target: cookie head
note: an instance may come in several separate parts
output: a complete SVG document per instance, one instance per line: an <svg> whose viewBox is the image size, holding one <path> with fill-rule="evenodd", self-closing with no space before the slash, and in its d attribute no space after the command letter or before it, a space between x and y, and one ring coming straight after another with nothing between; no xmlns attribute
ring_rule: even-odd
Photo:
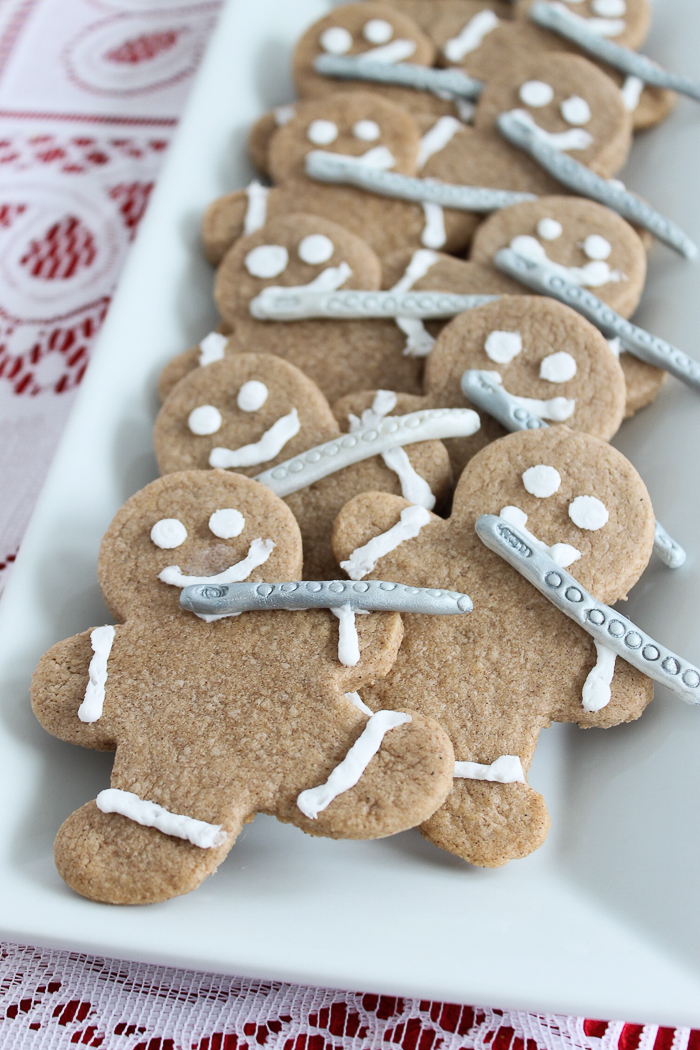
<svg viewBox="0 0 700 1050"><path fill-rule="evenodd" d="M272 286L296 287L305 286L320 291L333 291L339 288L378 288L380 280L380 261L366 243L335 223L314 216L290 214L274 217L251 236L240 238L227 253L217 272L214 295L223 320L233 326L238 321L250 321L249 303L265 288Z"/></svg>
<svg viewBox="0 0 700 1050"><path fill-rule="evenodd" d="M576 197L550 196L514 205L490 216L477 231L471 248L471 260L486 265L492 263L495 255L502 248L510 247L520 255L551 265L567 280L591 291L623 316L629 317L638 304L643 291L646 274L646 253L641 240L631 225L611 210L596 202Z"/></svg>
<svg viewBox="0 0 700 1050"><path fill-rule="evenodd" d="M622 599L647 565L653 549L655 522L651 502L643 481L626 458L614 448L589 435L573 432L563 425L542 430L526 431L506 436L481 451L465 468L455 494L453 519L471 530L480 514L501 514L508 522L526 530L549 548L550 556L569 571L600 600L609 603Z"/></svg>
<svg viewBox="0 0 700 1050"><path fill-rule="evenodd" d="M215 468L230 469L251 477L337 435L338 427L327 402L316 385L294 366L274 355L237 353L206 367L192 371L173 389L160 410L154 430L154 445L160 471L164 474L182 470Z"/></svg>
<svg viewBox="0 0 700 1050"><path fill-rule="evenodd" d="M300 577L302 561L301 539L296 521L288 507L267 488L247 478L218 471L183 471L158 479L131 497L116 514L102 542L98 565L98 577L106 603L117 620L124 621L129 617L164 619L182 615L179 604L180 590L189 583L292 580Z"/></svg>
<svg viewBox="0 0 700 1050"><path fill-rule="evenodd" d="M421 65L432 65L435 55L434 45L411 18L391 6L373 2L344 4L312 25L302 37L295 50L293 60L293 76L300 97L322 97L343 87L344 82L318 74L313 67L314 60L321 55L360 57L388 64L404 62Z"/></svg>
<svg viewBox="0 0 700 1050"><path fill-rule="evenodd" d="M506 112L515 113L542 141L607 177L615 174L625 162L631 145L632 119L614 82L593 63L582 57L560 53L539 53L513 62L489 82L480 98L475 115L475 127L482 130L494 130L499 114Z"/></svg>
<svg viewBox="0 0 700 1050"><path fill-rule="evenodd" d="M563 0L562 5L569 14L582 21L586 28L620 45L635 49L640 47L647 35L651 20L651 10L649 0ZM527 17L534 0L517 0L515 8L515 16L519 19Z"/></svg>

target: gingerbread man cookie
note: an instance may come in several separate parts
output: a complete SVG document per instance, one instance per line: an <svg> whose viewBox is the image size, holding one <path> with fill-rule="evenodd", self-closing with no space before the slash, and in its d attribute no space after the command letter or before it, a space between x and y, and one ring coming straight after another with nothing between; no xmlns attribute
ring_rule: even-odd
<svg viewBox="0 0 700 1050"><path fill-rule="evenodd" d="M451 519L432 518L415 537L392 544L390 538L407 506L403 500L383 494L359 495L345 507L337 520L334 541L337 557L352 579L369 579L379 574L417 587L429 580L435 585L470 589L475 612L457 623L406 615L404 638L397 661L386 679L361 693L369 708L413 706L440 719L455 747L457 780L447 802L421 829L428 840L476 865L495 867L531 852L543 842L550 824L544 800L525 781L540 731L553 721L574 722L583 727L607 727L639 717L652 697L652 681L585 634L479 540L474 527L479 516L492 513L527 528L528 534L602 602L621 600L640 576L652 552L655 518L645 486L630 463L617 450L593 437L561 426L509 435L483 449L467 466L456 489Z"/></svg>
<svg viewBox="0 0 700 1050"><path fill-rule="evenodd" d="M240 353L190 373L170 393L159 412L154 431L155 454L162 474L189 469L229 468L252 478L340 435L341 431L329 405L317 386L290 363L271 355ZM439 440L414 444L344 467L311 485L305 485L285 498L301 529L305 579L336 579L337 567L331 545L334 518L349 499L364 491L393 491L429 509L444 507L452 493L452 473L446 448ZM395 412L397 395L384 390L373 416L377 420Z"/></svg>
<svg viewBox="0 0 700 1050"><path fill-rule="evenodd" d="M58 870L70 887L95 901L128 904L161 901L193 889L222 862L246 822L262 811L313 834L339 838L373 838L391 834L426 819L442 802L452 783L454 756L448 739L436 723L418 714L387 714L373 722L345 694L389 671L402 637L401 619L396 613L357 617L358 663L347 667L338 659L338 620L328 610L251 612L207 622L180 607L180 590L188 584L299 580L303 558L299 531L291 511L270 491L250 479L217 471L176 472L152 483L122 506L102 542L98 570L101 589L118 626L101 627L58 643L41 659L32 682L32 707L43 726L58 738L87 747L116 752L110 788L72 814L58 832L54 851Z"/></svg>

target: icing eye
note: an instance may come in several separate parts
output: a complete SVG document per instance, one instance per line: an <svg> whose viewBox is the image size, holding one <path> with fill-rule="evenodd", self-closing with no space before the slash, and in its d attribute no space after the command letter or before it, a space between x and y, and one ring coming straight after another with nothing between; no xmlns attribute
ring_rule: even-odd
<svg viewBox="0 0 700 1050"><path fill-rule="evenodd" d="M387 21L383 19L371 19L364 25L362 33L365 40L375 45L384 44L390 41L394 34L394 30L391 24Z"/></svg>
<svg viewBox="0 0 700 1050"><path fill-rule="evenodd" d="M353 135L357 138L363 141L374 141L380 138L381 132L379 125L375 121L366 119L355 123L353 127Z"/></svg>
<svg viewBox="0 0 700 1050"><path fill-rule="evenodd" d="M565 351L561 351L547 356L542 360L540 367L540 378L552 383L563 383L569 381L576 375L577 369L577 364L575 359L572 355Z"/></svg>
<svg viewBox="0 0 700 1050"><path fill-rule="evenodd" d="M289 259L287 249L280 245L261 245L251 250L246 256L244 263L247 270L252 276L265 279L276 277L286 269Z"/></svg>
<svg viewBox="0 0 700 1050"><path fill-rule="evenodd" d="M260 381L256 380L250 380L243 384L238 392L237 401L237 405L242 411L249 412L258 411L265 403L268 397L268 389L266 385Z"/></svg>
<svg viewBox="0 0 700 1050"><path fill-rule="evenodd" d="M592 9L595 14L604 17L619 17L625 15L627 11L627 5L625 0L593 0L592 5Z"/></svg>
<svg viewBox="0 0 700 1050"><path fill-rule="evenodd" d="M550 104L554 97L554 91L552 87L544 81L532 80L522 84L519 90L519 96L521 101L526 105L532 108L540 108Z"/></svg>
<svg viewBox="0 0 700 1050"><path fill-rule="evenodd" d="M321 48L329 54L340 55L346 54L351 49L353 41L352 37L349 31L343 27L339 26L334 26L326 29L322 32L319 40Z"/></svg>
<svg viewBox="0 0 700 1050"><path fill-rule="evenodd" d="M196 408L189 414L188 421L188 426L191 432L198 436L204 436L216 433L220 428L222 424L222 416L219 410L215 406L209 405L203 405Z"/></svg>
<svg viewBox="0 0 700 1050"><path fill-rule="evenodd" d="M555 494L561 486L561 477L558 471L552 466L540 464L527 469L522 476L524 486L529 493L539 498L547 498Z"/></svg>
<svg viewBox="0 0 700 1050"><path fill-rule="evenodd" d="M337 139L339 133L337 125L331 121L323 119L318 119L311 122L307 130L307 137L314 145L329 145Z"/></svg>
<svg viewBox="0 0 700 1050"><path fill-rule="evenodd" d="M540 220L537 225L537 233L540 238L547 241L553 241L559 238L563 232L563 228L562 224L553 218L545 217Z"/></svg>
<svg viewBox="0 0 700 1050"><path fill-rule="evenodd" d="M574 95L563 101L560 106L561 114L565 121L571 125L584 125L590 122L591 118L591 111L589 106L585 99L579 96Z"/></svg>
<svg viewBox="0 0 700 1050"><path fill-rule="evenodd" d="M485 342L485 351L490 360L499 364L509 364L523 349L522 338L519 332L494 331L489 334Z"/></svg>
<svg viewBox="0 0 700 1050"><path fill-rule="evenodd" d="M229 539L240 535L245 526L245 520L242 514L237 509L229 508L216 510L211 516L209 520L209 528L212 533L219 538L224 539Z"/></svg>
<svg viewBox="0 0 700 1050"><path fill-rule="evenodd" d="M603 237L596 234L587 236L583 244L583 250L587 257L592 260L607 260L612 252L612 245Z"/></svg>
<svg viewBox="0 0 700 1050"><path fill-rule="evenodd" d="M298 246L298 253L301 260L311 265L318 265L328 261L334 253L335 247L331 239L322 234L314 234L304 237Z"/></svg>
<svg viewBox="0 0 700 1050"><path fill-rule="evenodd" d="M152 528L150 533L150 537L153 543L158 547L162 549L172 549L180 546L186 539L188 534L186 529L182 522L174 518L166 518L156 522Z"/></svg>
<svg viewBox="0 0 700 1050"><path fill-rule="evenodd" d="M275 123L277 127L282 127L291 121L296 116L296 107L293 105L282 105L275 108L273 111Z"/></svg>
<svg viewBox="0 0 700 1050"><path fill-rule="evenodd" d="M569 506L568 512L570 518L576 526L583 530L596 531L604 527L609 519L609 513L604 503L595 497L584 495L575 498Z"/></svg>

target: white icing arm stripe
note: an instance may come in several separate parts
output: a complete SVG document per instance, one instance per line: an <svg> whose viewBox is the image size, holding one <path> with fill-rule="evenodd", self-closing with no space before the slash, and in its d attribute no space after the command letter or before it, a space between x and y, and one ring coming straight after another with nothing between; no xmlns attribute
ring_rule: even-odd
<svg viewBox="0 0 700 1050"><path fill-rule="evenodd" d="M451 116L444 116L439 118L430 130L421 138L416 166L417 170L421 170L429 158L435 154L442 151L463 126L462 122Z"/></svg>
<svg viewBox="0 0 700 1050"><path fill-rule="evenodd" d="M604 708L611 700L611 685L615 669L616 655L611 649L598 640L594 639L597 657L595 665L586 678L582 693L582 700L584 711L594 713Z"/></svg>
<svg viewBox="0 0 700 1050"><path fill-rule="evenodd" d="M244 220L244 235L248 236L260 229L264 226L267 218L268 197L270 192L269 188L262 185L259 181L255 180L249 184L245 191L247 196L248 204Z"/></svg>
<svg viewBox="0 0 700 1050"><path fill-rule="evenodd" d="M478 98L483 89L483 83L468 76L460 70L443 70L402 62L394 65L373 60L369 52L368 57L360 56L355 57L347 56L320 55L315 58L313 65L316 72L338 79L358 79L373 82L394 84L419 90L425 90L444 98L445 91L450 95L471 100Z"/></svg>
<svg viewBox="0 0 700 1050"><path fill-rule="evenodd" d="M341 562L341 566L352 580L359 581L376 567L379 560L396 549L402 543L417 536L423 527L430 523L431 515L424 507L412 506L401 511L400 520L391 529L375 537L362 547L353 551L348 560Z"/></svg>
<svg viewBox="0 0 700 1050"><path fill-rule="evenodd" d="M447 40L443 48L443 53L449 62L459 62L466 56L479 48L488 34L498 27L500 20L492 10L484 9L471 18L456 37Z"/></svg>
<svg viewBox="0 0 700 1050"><path fill-rule="evenodd" d="M479 414L470 409L429 409L406 415L385 418L377 426L341 436L259 474L254 478L282 498L350 465L383 453L400 446L428 440L470 436L480 428Z"/></svg>
<svg viewBox="0 0 700 1050"><path fill-rule="evenodd" d="M91 646L94 654L89 665L89 680L85 691L84 698L78 710L78 718L85 723L94 723L102 716L105 697L105 687L108 674L108 661L115 635L115 627L107 625L93 630L90 636Z"/></svg>
<svg viewBox="0 0 700 1050"><path fill-rule="evenodd" d="M700 81L668 72L647 58L630 49L609 40L602 39L600 33L592 32L588 20L579 19L560 4L537 2L530 9L529 16L534 22L563 36L620 71L653 86L674 90L696 100L700 100Z"/></svg>
<svg viewBox="0 0 700 1050"><path fill-rule="evenodd" d="M232 450L220 447L213 448L209 457L209 465L214 468L232 468L258 465L276 457L291 438L298 434L301 427L296 407L289 414L278 419L257 442Z"/></svg>
<svg viewBox="0 0 700 1050"><path fill-rule="evenodd" d="M388 171L377 170L369 165L357 162L353 157L350 162L341 156L323 151L310 151L305 158L305 169L308 176L322 182L350 184L377 194L420 203L433 203L443 207L479 213L488 213L524 201L531 201L537 199L535 194L484 187L478 187L445 183L433 178L419 178Z"/></svg>
<svg viewBox="0 0 700 1050"><path fill-rule="evenodd" d="M405 347L403 351L404 356L415 357L427 357L433 349L436 340L427 330L422 320L415 318L396 317L396 324L407 337Z"/></svg>
<svg viewBox="0 0 700 1050"><path fill-rule="evenodd" d="M371 716L362 734L348 752L345 758L332 772L324 784L301 792L297 799L298 808L310 819L315 820L321 811L325 810L336 797L352 788L358 783L370 762L379 750L387 732L403 724L413 721L410 715L389 711L380 711Z"/></svg>
<svg viewBox="0 0 700 1050"><path fill-rule="evenodd" d="M366 705L357 691L345 693L345 697L356 707L365 714L371 717L373 714L372 710Z"/></svg>
<svg viewBox="0 0 700 1050"><path fill-rule="evenodd" d="M198 847L205 849L214 848L223 844L227 837L222 825L216 825L183 815L173 813L153 802L142 799L134 793L117 789L112 788L101 791L97 796L96 805L104 814L117 813L143 826L154 828L169 836L186 840Z"/></svg>
<svg viewBox="0 0 700 1050"><path fill-rule="evenodd" d="M467 779L496 782L505 784L510 783L525 783L525 776L520 758L516 756L503 755L490 764L482 764L466 761L456 761L454 775L455 779Z"/></svg>
<svg viewBox="0 0 700 1050"><path fill-rule="evenodd" d="M445 319L500 299L499 295L463 295L437 291L411 291L405 292L361 290L327 292L310 290L306 288L287 288L279 286L269 286L250 302L249 309L252 316L259 320L286 321L308 318L353 319L413 318L422 319Z"/></svg>
<svg viewBox="0 0 700 1050"><path fill-rule="evenodd" d="M700 705L700 670L650 637L620 612L595 599L579 582L545 552L537 548L523 530L492 515L483 515L476 521L476 531L481 541L529 581L557 608L581 627L596 640L602 642L631 665L663 685L689 704Z"/></svg>
<svg viewBox="0 0 700 1050"><path fill-rule="evenodd" d="M263 540L258 538L252 541L246 558L218 574L211 576L188 576L183 574L179 566L175 565L165 567L159 574L159 579L164 583L181 588L202 584L227 584L245 581L254 569L265 563L269 558L275 546L275 542L269 539Z"/></svg>

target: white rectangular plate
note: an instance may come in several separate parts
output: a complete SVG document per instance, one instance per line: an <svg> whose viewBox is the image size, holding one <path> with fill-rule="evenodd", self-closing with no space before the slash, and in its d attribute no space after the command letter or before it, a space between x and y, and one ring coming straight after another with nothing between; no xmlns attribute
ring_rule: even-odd
<svg viewBox="0 0 700 1050"><path fill-rule="evenodd" d="M373 844L315 840L265 817L246 829L217 875L188 897L145 908L114 908L87 902L66 889L52 865L52 839L62 819L108 784L111 758L50 739L34 721L28 702L28 681L38 657L57 639L106 621L94 571L100 538L121 502L157 474L151 448L156 376L163 362L205 333L213 320L211 272L198 251L198 223L208 201L251 177L243 150L249 124L263 110L292 97L287 75L292 44L304 27L329 9L325 0L229 0L124 275L96 352L0 607L0 770L0 934L7 939L236 974L508 1007L700 1026L700 804L700 713L662 693L639 723L604 732L557 726L543 735L530 779L548 800L554 826L543 849L499 871L475 870L411 833ZM700 663L698 607L700 399L672 379L655 405L624 426L617 442L647 479L658 516L689 552L689 565L675 574L654 563L637 586L627 610L646 630ZM700 214L694 187L700 154L700 107L684 101L670 121L638 142L625 179L700 240ZM639 322L697 356L699 323L697 268L657 246ZM649 53L678 71L697 71L695 45L700 36L698 0L659 0Z"/></svg>

